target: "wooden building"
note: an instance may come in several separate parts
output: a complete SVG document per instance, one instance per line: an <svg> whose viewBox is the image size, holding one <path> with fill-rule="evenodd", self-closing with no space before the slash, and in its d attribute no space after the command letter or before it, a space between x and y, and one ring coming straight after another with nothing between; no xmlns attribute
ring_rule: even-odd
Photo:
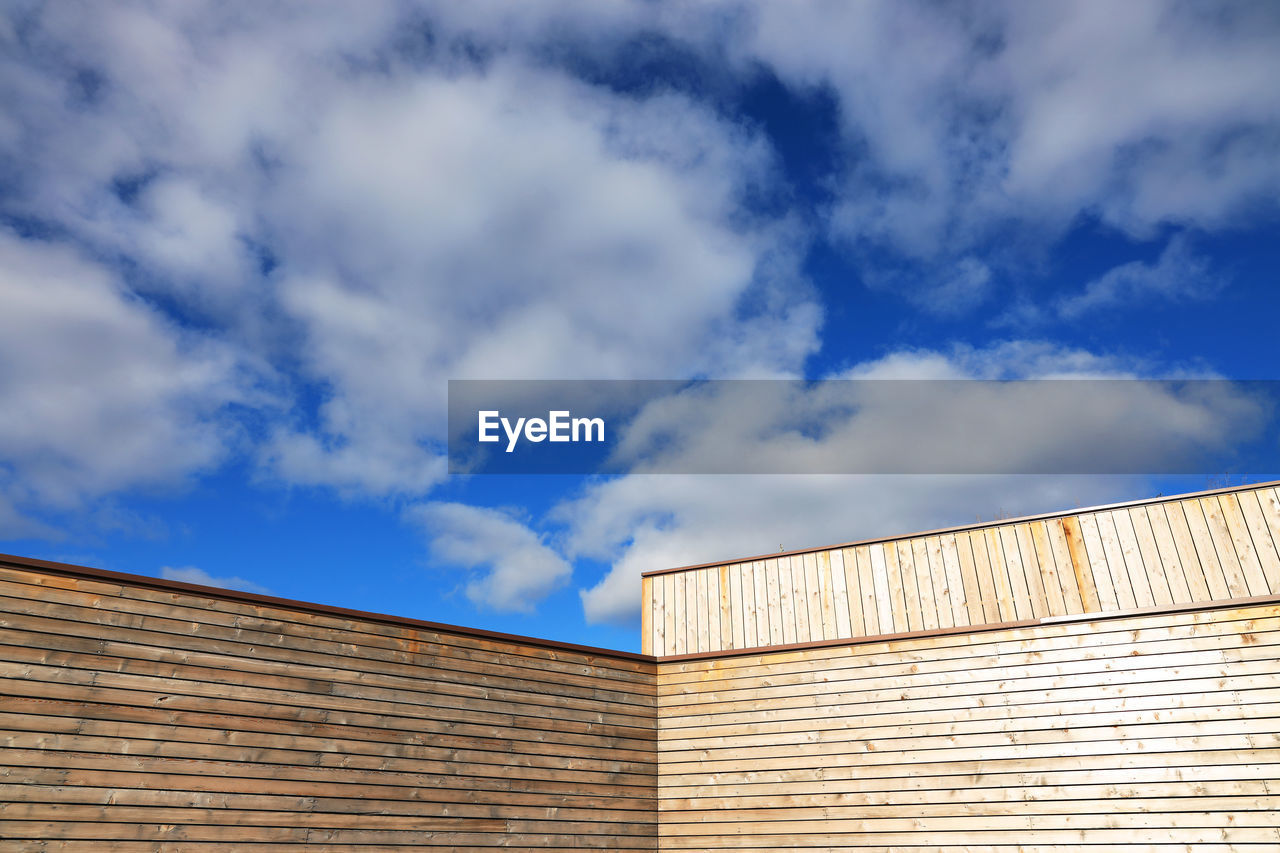
<svg viewBox="0 0 1280 853"><path fill-rule="evenodd" d="M0 851L361 851L524 849L823 851L1280 851L1280 497L1271 483L650 573L644 582L643 655L593 649L18 558L0 560Z"/></svg>

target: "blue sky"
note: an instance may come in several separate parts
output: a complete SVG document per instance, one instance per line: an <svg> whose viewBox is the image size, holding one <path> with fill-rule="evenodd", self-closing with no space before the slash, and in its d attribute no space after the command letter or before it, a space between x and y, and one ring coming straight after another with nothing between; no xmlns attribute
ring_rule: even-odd
<svg viewBox="0 0 1280 853"><path fill-rule="evenodd" d="M635 648L641 570L1215 485L1222 476L1178 477L448 477L443 456L446 381L452 378L804 378L1275 377L1280 204L1280 13L1273 3L295 3L6 3L0 36L0 548L10 553L271 591L282 596L620 648ZM1012 440L1011 459L1050 453L1063 436L1044 423ZM1219 412L1198 422L1205 441L1229 443L1238 424Z"/></svg>

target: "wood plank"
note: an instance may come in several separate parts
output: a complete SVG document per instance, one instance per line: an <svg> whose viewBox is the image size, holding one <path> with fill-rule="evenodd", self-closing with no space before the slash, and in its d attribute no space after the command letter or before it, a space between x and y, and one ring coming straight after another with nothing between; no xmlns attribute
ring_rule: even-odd
<svg viewBox="0 0 1280 853"><path fill-rule="evenodd" d="M1013 527L1016 538L1033 615L1037 618L1053 615L1061 615L1050 610L1045 586L1043 573L1034 544L1034 540L1030 523L1022 523Z"/></svg>
<svg viewBox="0 0 1280 853"><path fill-rule="evenodd" d="M902 632L912 630L908 618L906 590L906 583L900 562L898 551L894 543L876 544L871 545L873 565L878 556L885 570L892 609L892 623L894 632Z"/></svg>
<svg viewBox="0 0 1280 853"><path fill-rule="evenodd" d="M998 535L995 530L989 528L979 531L974 531L970 534L975 560L980 579L985 575L990 577L990 583L995 595L996 622L1015 621L1017 616L1003 555L1003 549Z"/></svg>
<svg viewBox="0 0 1280 853"><path fill-rule="evenodd" d="M1138 605L1133 580L1133 572L1126 562L1113 514L1109 512L1101 512L1096 514L1097 527L1118 603L1120 609L1135 609Z"/></svg>
<svg viewBox="0 0 1280 853"><path fill-rule="evenodd" d="M1280 593L1280 550L1267 522L1267 516L1261 491L1240 492L1237 497L1264 574L1268 592L1273 594ZM1278 508L1277 526L1280 530L1280 508ZM1273 490L1263 490L1268 493L1274 494Z"/></svg>
<svg viewBox="0 0 1280 853"><path fill-rule="evenodd" d="M849 628L851 637L867 636L878 629L875 614L875 595L871 575L869 561L860 558L856 548L845 548L841 549L849 607Z"/></svg>
<svg viewBox="0 0 1280 853"><path fill-rule="evenodd" d="M1163 509L1173 535L1179 563L1182 567L1192 601L1211 601L1217 598L1225 598L1225 582L1222 582L1220 572L1218 576L1223 588L1223 596L1217 596L1211 590L1207 577L1207 566L1198 553L1198 549L1189 524L1187 502L1178 501L1163 505ZM1202 521L1202 516L1197 506L1192 509Z"/></svg>
<svg viewBox="0 0 1280 853"><path fill-rule="evenodd" d="M1064 612L1073 615L1084 613L1085 611L1079 580L1066 530L1061 519L1051 519L1045 522L1045 533L1061 591Z"/></svg>
<svg viewBox="0 0 1280 853"><path fill-rule="evenodd" d="M1032 545L1047 607L1047 612L1051 615L1064 615L1069 613L1057 568L1056 558L1050 542L1047 522L1040 521L1029 524Z"/></svg>
<svg viewBox="0 0 1280 853"><path fill-rule="evenodd" d="M767 584L764 611L769 621L769 644L778 645L793 641L794 632L785 632L783 618L788 608L784 599L784 589L790 588L789 561L786 561L787 578L785 584L782 580L783 559L772 558L765 561L765 576Z"/></svg>
<svg viewBox="0 0 1280 853"><path fill-rule="evenodd" d="M1109 513L1116 529L1117 541L1128 573L1138 607L1153 607L1156 603L1151 578L1152 571L1145 563L1131 515L1126 509L1119 509Z"/></svg>
<svg viewBox="0 0 1280 853"><path fill-rule="evenodd" d="M688 640L688 627L689 626L687 576L686 572L669 575L674 579L675 591L675 630L673 650L675 654L685 654L691 650Z"/></svg>
<svg viewBox="0 0 1280 853"><path fill-rule="evenodd" d="M1081 605L1081 612L1100 612L1105 609L1098 591L1091 562L1078 517L1070 516L1056 520L1054 527L1061 529L1062 535L1066 542L1071 568L1076 581L1075 587L1078 592Z"/></svg>
<svg viewBox="0 0 1280 853"><path fill-rule="evenodd" d="M691 651L702 652L711 650L710 633L711 626L710 621L711 613L709 583L709 569L699 569L690 573L694 591L694 600L692 612L697 619L690 619L695 638L691 646Z"/></svg>
<svg viewBox="0 0 1280 853"><path fill-rule="evenodd" d="M860 592L856 567L845 564L846 550L835 549L827 553L825 571L830 573L835 624L834 628L836 637L843 638L861 634L861 615L857 605L860 601ZM858 622L858 630L854 629L854 622Z"/></svg>
<svg viewBox="0 0 1280 853"><path fill-rule="evenodd" d="M959 595L953 598L953 618L957 626L980 624L983 617L981 596L972 563L972 552L968 553L968 563L962 561L955 534L945 534L940 537L941 554L950 589Z"/></svg>
<svg viewBox="0 0 1280 853"><path fill-rule="evenodd" d="M832 563L833 551L824 551L813 555L817 565L817 573L820 598L822 633L823 638L827 640L848 636L847 631L843 634L838 631L836 609L836 581ZM843 571L841 577L843 584ZM835 554L839 554L838 549Z"/></svg>
<svg viewBox="0 0 1280 853"><path fill-rule="evenodd" d="M642 653L653 654L654 642L654 613L659 604L654 594L653 578L642 578L642 624L641 629Z"/></svg>
<svg viewBox="0 0 1280 853"><path fill-rule="evenodd" d="M1005 574L1008 579L1014 611L1017 619L1028 619L1034 616L1030 592L1027 585L1027 576L1021 556L1016 529L1011 526L1003 526L996 529L1004 566Z"/></svg>
<svg viewBox="0 0 1280 853"><path fill-rule="evenodd" d="M943 554L942 536L933 536L922 539L926 550L930 576L932 580L940 628L954 628L957 623L957 610L963 620L965 611L963 589L958 570L958 564L953 567L953 572L949 573ZM959 624L967 624L966 620Z"/></svg>
<svg viewBox="0 0 1280 853"><path fill-rule="evenodd" d="M1251 530L1243 511L1239 497L1234 494L1219 495L1218 500L1234 551L1251 596L1269 595L1270 587L1259 554L1259 549L1255 547ZM1270 547L1268 535L1267 547Z"/></svg>
<svg viewBox="0 0 1280 853"><path fill-rule="evenodd" d="M1096 591L1098 595L1101 612L1109 612L1121 609L1120 598L1107 550L1104 546L1096 514L1080 514L1078 521ZM1123 566L1116 566L1115 571L1123 572Z"/></svg>
<svg viewBox="0 0 1280 853"><path fill-rule="evenodd" d="M902 542L902 550L909 552L917 590L922 627L927 630L933 630L940 627L940 608L934 588L932 574L925 540L919 537Z"/></svg>
<svg viewBox="0 0 1280 853"><path fill-rule="evenodd" d="M1154 602L1158 606L1170 606L1173 602L1172 587L1156 542L1154 530L1147 515L1146 507L1137 507L1126 511L1136 540L1141 562L1144 568Z"/></svg>
<svg viewBox="0 0 1280 853"><path fill-rule="evenodd" d="M790 611L792 630L791 643L807 643L814 638L809 633L809 617L808 590L805 586L804 563L799 554L784 558L790 564L791 598L786 604ZM788 616L783 612L783 621Z"/></svg>
<svg viewBox="0 0 1280 853"><path fill-rule="evenodd" d="M1204 515L1206 526L1227 585L1228 590L1233 597L1244 597L1250 595L1248 584L1228 528L1221 504L1216 496L1198 499Z"/></svg>
<svg viewBox="0 0 1280 853"><path fill-rule="evenodd" d="M799 558L804 570L806 596L805 603L808 613L808 621L811 640L817 641L831 638L825 634L823 620L823 593L817 564L816 553L806 553Z"/></svg>
<svg viewBox="0 0 1280 853"><path fill-rule="evenodd" d="M892 612L893 600L888 587L888 575L884 562L883 552L878 556L870 546L863 546L854 549L858 559L858 573L868 573L860 576L865 604L863 615L869 625L874 616L878 633L886 634L893 629L893 617Z"/></svg>
<svg viewBox="0 0 1280 853"><path fill-rule="evenodd" d="M908 630L922 630L924 626L921 592L910 540L898 540L891 544L885 543L886 553L892 551L896 557L901 580Z"/></svg>
<svg viewBox="0 0 1280 853"><path fill-rule="evenodd" d="M1146 507L1147 523L1151 531L1157 554L1168 588L1171 601L1175 604L1184 604L1197 600L1208 601L1207 591L1201 599L1194 599L1180 557L1172 526L1163 506Z"/></svg>
<svg viewBox="0 0 1280 853"><path fill-rule="evenodd" d="M759 645L765 645L770 642L775 633L773 622L776 617L776 608L771 606L769 594L776 591L776 580L773 587L769 587L769 569L767 561L761 560L754 563L754 585L756 597L756 620Z"/></svg>
<svg viewBox="0 0 1280 853"><path fill-rule="evenodd" d="M662 654L675 654L676 642L675 642L677 627L680 623L677 619L677 598L676 575L672 574L662 575L664 594L664 625L663 648Z"/></svg>

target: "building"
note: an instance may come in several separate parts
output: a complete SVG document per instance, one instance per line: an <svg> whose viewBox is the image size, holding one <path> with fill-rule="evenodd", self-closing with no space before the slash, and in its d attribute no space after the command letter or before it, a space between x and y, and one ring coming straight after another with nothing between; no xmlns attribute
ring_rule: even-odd
<svg viewBox="0 0 1280 853"><path fill-rule="evenodd" d="M835 851L1275 851L1280 839L1280 496L1270 483L651 573L644 578L643 655L588 648L14 557L0 557L0 753L0 849L7 851L391 851L449 849Z"/></svg>

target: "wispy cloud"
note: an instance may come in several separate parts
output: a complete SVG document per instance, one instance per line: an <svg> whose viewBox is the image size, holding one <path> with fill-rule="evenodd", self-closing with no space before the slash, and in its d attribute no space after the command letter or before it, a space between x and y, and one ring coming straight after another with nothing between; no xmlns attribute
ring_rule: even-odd
<svg viewBox="0 0 1280 853"><path fill-rule="evenodd" d="M1212 270L1208 259L1193 252L1184 234L1171 239L1155 262L1149 263L1134 261L1113 268L1087 284L1080 293L1068 296L1058 301L1057 310L1063 318L1073 320L1095 311L1136 303L1177 301L1206 298L1218 292L1225 283L1224 276Z"/></svg>
<svg viewBox="0 0 1280 853"><path fill-rule="evenodd" d="M216 577L195 566L174 567L165 566L160 569L161 577L165 579L206 586L244 591L259 594L269 594L270 590L256 583L236 576Z"/></svg>
<svg viewBox="0 0 1280 853"><path fill-rule="evenodd" d="M470 570L465 586L466 597L478 605L502 611L532 612L539 602L566 582L572 573L571 565L544 542L543 537L520 520L501 510L451 502L431 502L412 507L405 512L407 520L424 528L433 556L440 562Z"/></svg>

